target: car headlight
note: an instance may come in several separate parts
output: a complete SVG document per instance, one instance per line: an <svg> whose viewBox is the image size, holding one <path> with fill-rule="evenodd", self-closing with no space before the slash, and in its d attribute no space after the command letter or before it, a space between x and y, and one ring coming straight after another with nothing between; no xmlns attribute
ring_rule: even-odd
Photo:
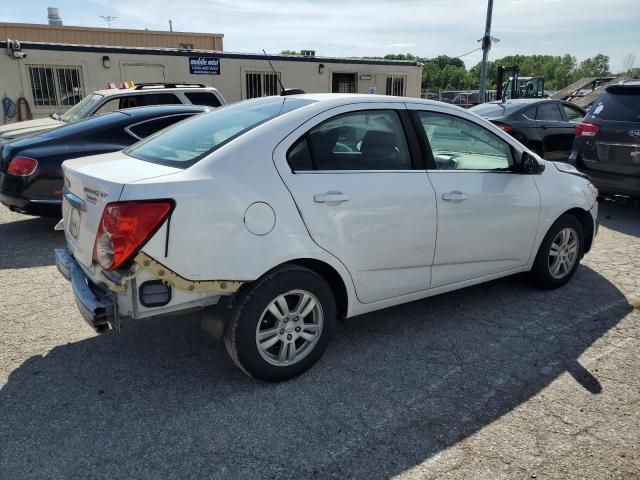
<svg viewBox="0 0 640 480"><path fill-rule="evenodd" d="M599 194L598 190L595 186L595 185L590 182L589 181L588 185L592 198L593 202L596 202Z"/></svg>

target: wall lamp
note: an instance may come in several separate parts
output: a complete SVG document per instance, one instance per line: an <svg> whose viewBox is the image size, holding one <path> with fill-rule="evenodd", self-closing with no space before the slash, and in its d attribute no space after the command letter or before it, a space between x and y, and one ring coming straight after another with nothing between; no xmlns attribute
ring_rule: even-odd
<svg viewBox="0 0 640 480"><path fill-rule="evenodd" d="M319 64L318 68L318 72L319 74L323 74L324 72L325 67L324 64Z"/></svg>
<svg viewBox="0 0 640 480"><path fill-rule="evenodd" d="M103 67L107 69L110 68L110 57L105 55L105 56L102 57L102 63Z"/></svg>

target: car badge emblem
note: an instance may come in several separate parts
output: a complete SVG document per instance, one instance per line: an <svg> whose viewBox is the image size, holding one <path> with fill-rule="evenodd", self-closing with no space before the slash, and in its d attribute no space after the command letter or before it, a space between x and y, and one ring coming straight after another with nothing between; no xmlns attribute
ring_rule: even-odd
<svg viewBox="0 0 640 480"><path fill-rule="evenodd" d="M636 129L634 130L629 130L628 133L630 136L635 137L640 137L640 129Z"/></svg>

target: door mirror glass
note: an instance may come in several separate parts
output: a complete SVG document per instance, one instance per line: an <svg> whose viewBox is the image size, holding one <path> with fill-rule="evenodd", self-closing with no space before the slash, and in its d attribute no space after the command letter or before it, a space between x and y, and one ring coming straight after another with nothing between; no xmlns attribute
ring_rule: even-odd
<svg viewBox="0 0 640 480"><path fill-rule="evenodd" d="M544 165L539 163L537 159L532 155L525 151L522 156L522 169L523 173L528 174L540 174L544 169Z"/></svg>

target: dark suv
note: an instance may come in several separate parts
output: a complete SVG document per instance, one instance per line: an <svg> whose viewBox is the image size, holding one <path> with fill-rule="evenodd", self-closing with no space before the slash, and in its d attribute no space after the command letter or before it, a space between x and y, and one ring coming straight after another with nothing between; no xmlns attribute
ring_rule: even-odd
<svg viewBox="0 0 640 480"><path fill-rule="evenodd" d="M589 175L602 194L630 196L640 198L640 80L631 80L607 87L605 93L592 105L582 123L577 126L573 149L569 162Z"/></svg>

